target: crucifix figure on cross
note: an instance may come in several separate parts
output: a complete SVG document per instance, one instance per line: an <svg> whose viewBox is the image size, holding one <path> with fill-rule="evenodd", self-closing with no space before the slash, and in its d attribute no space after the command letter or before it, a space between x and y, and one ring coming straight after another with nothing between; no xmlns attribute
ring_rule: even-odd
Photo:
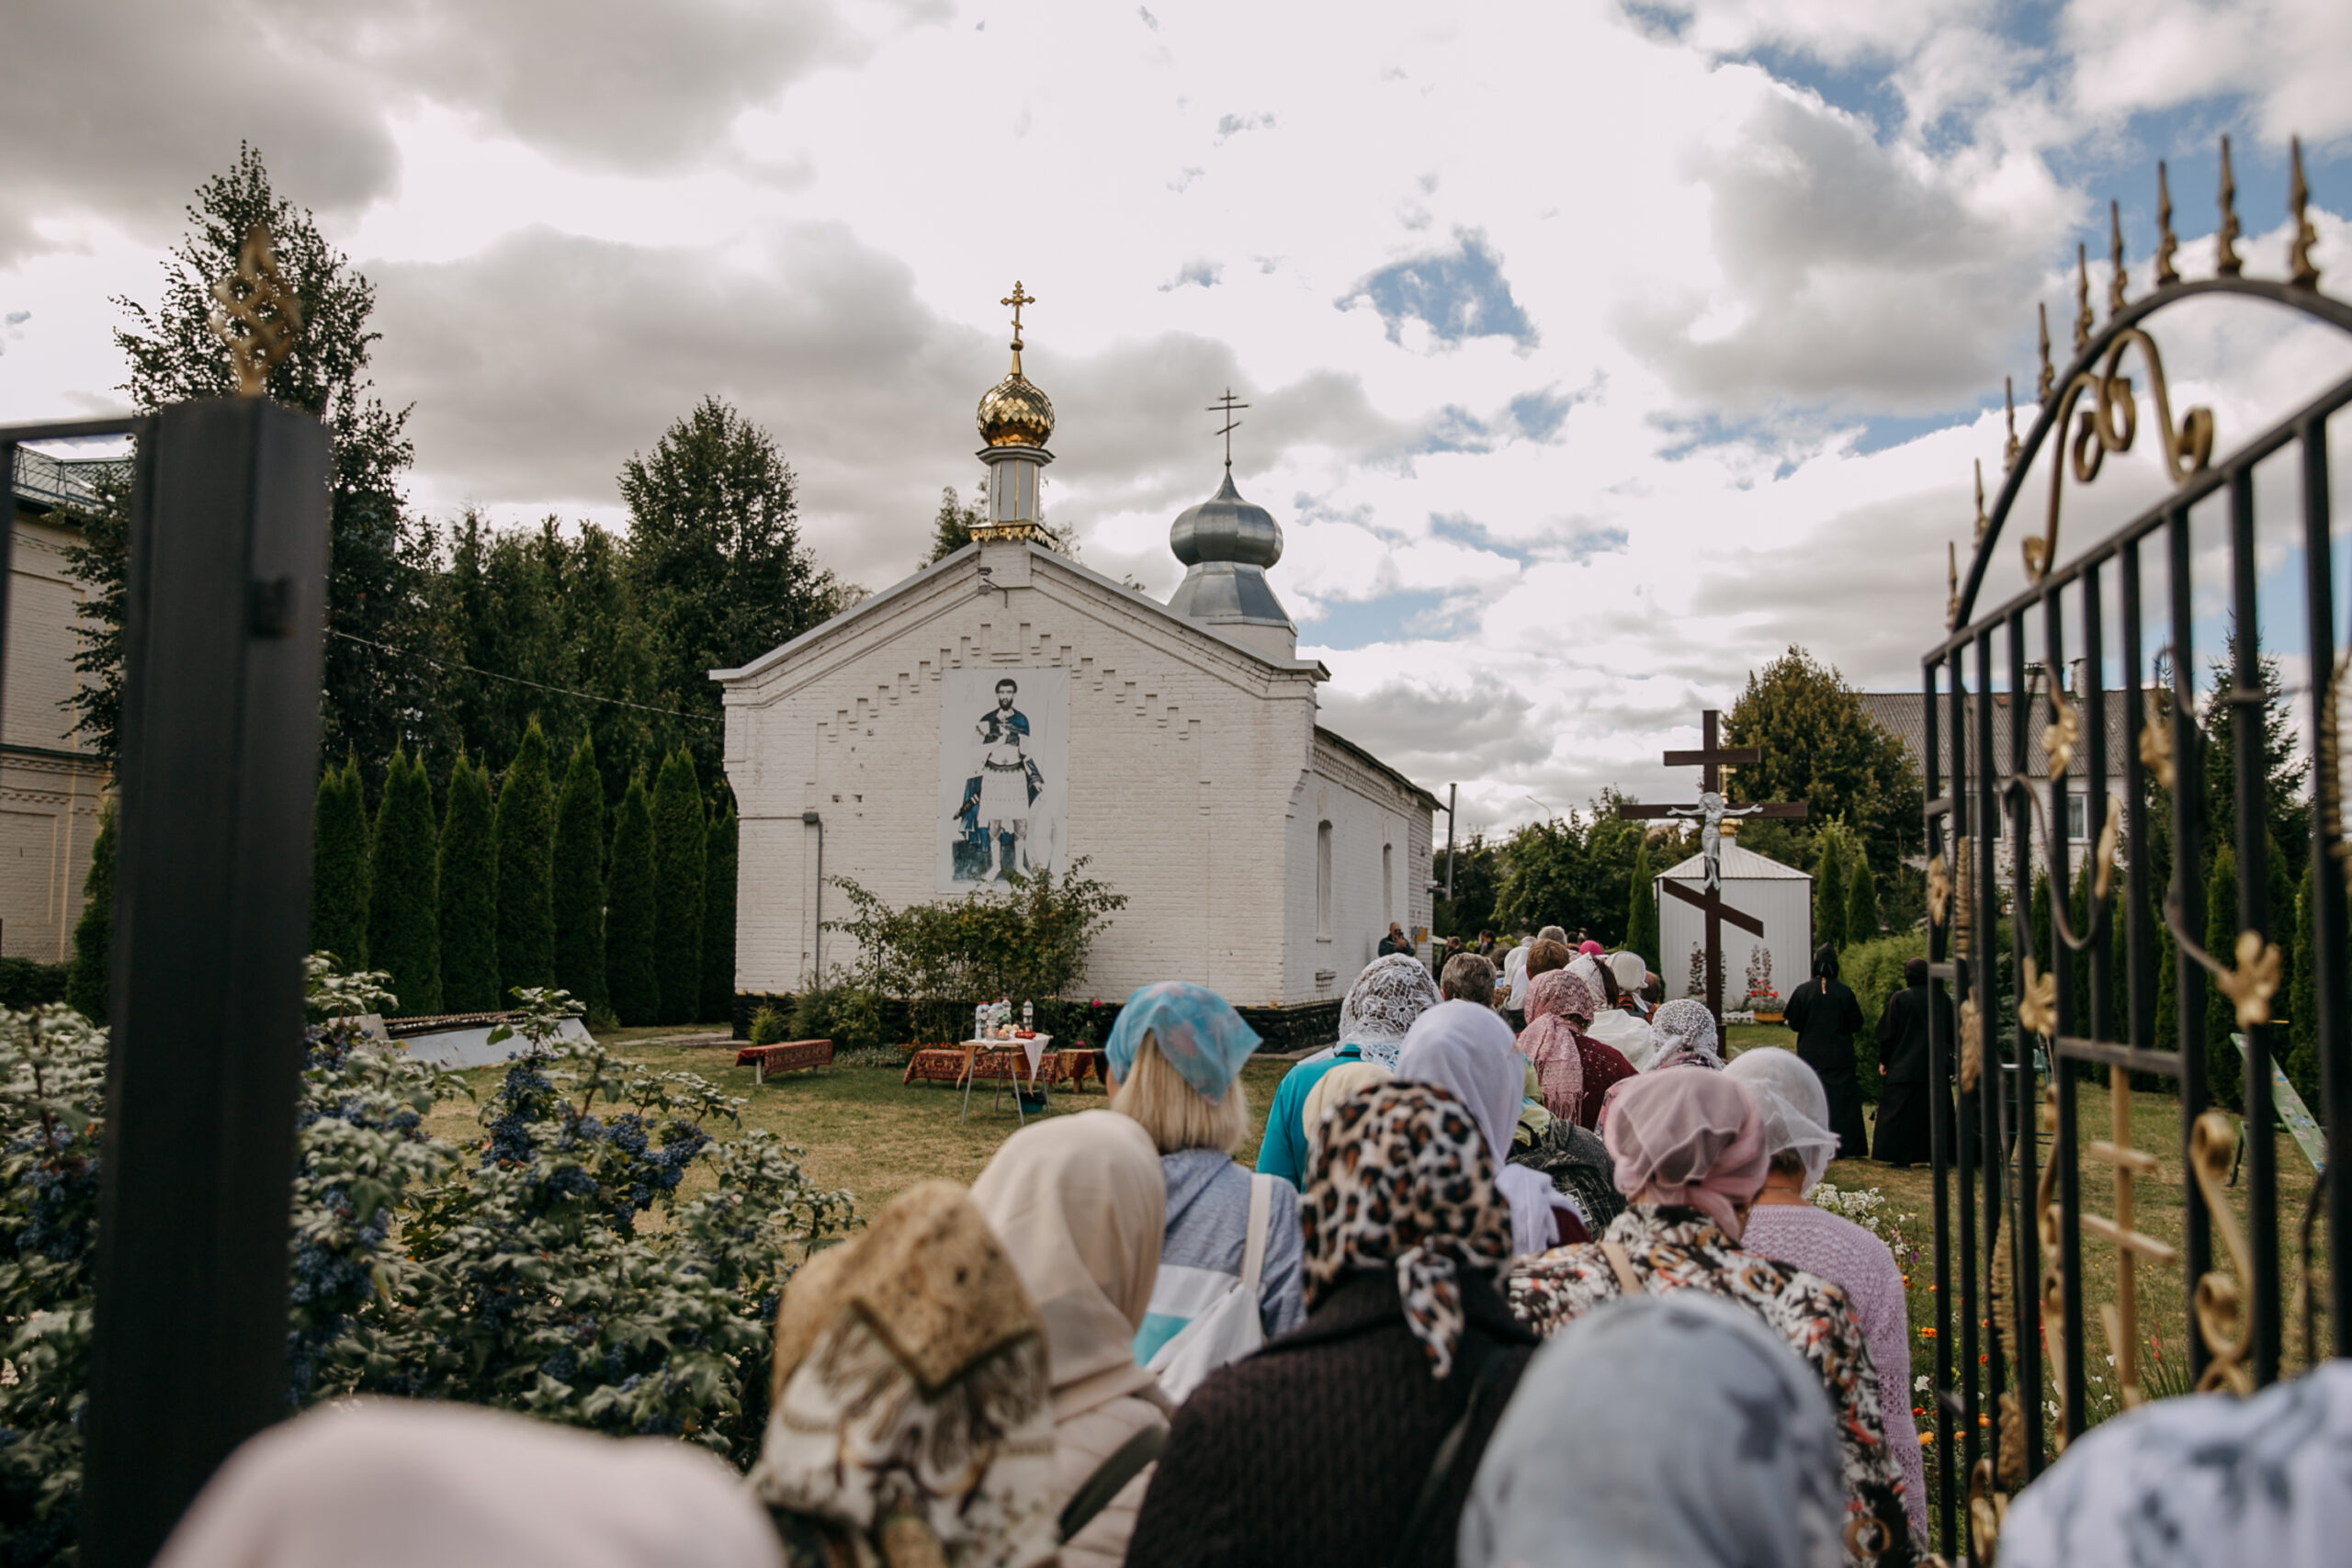
<svg viewBox="0 0 2352 1568"><path fill-rule="evenodd" d="M1705 710L1702 719L1702 748L1697 751L1668 750L1662 758L1668 767L1696 766L1702 768L1702 785L1697 804L1671 806L1620 805L1620 818L1656 820L1686 819L1699 823L1703 866L1702 891L1694 892L1688 886L1667 878L1660 886L1668 896L1698 908L1705 916L1704 962L1706 981L1706 1004L1721 1027L1724 977L1722 925L1726 922L1760 939L1765 934L1761 921L1724 903L1721 897L1721 829L1725 819L1747 817L1802 819L1808 814L1804 803L1757 803L1733 807L1723 795L1722 767L1760 762L1759 748L1719 746L1719 710Z"/></svg>

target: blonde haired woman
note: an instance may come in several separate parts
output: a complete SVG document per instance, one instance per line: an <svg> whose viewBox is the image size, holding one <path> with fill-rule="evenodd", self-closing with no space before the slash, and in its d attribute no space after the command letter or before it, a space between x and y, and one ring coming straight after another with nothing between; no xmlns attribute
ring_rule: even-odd
<svg viewBox="0 0 2352 1568"><path fill-rule="evenodd" d="M1165 1232L1159 1269L1148 1312L1134 1345L1137 1362L1160 1369L1170 1395L1181 1399L1208 1369L1200 1353L1185 1356L1180 1336L1239 1288L1248 1267L1253 1213L1258 1216L1257 1337L1271 1339L1304 1321L1297 1190L1272 1178L1256 1179L1230 1155L1251 1128L1248 1098L1238 1074L1260 1039L1217 993L1188 982L1163 982L1137 989L1123 1009L1105 1048L1114 1093L1113 1109L1141 1124L1159 1152L1167 1195Z"/></svg>

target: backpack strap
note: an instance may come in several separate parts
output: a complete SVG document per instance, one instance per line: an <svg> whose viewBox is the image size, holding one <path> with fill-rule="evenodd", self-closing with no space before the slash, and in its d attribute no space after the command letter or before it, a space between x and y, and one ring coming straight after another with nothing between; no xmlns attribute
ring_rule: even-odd
<svg viewBox="0 0 2352 1568"><path fill-rule="evenodd" d="M1114 1451L1075 1493L1058 1517L1058 1540L1068 1543L1109 1504L1121 1489L1158 1458L1165 1446L1169 1429L1162 1425L1140 1428Z"/></svg>
<svg viewBox="0 0 2352 1568"><path fill-rule="evenodd" d="M1647 1293L1646 1289L1633 1269L1629 1254L1621 1242L1605 1237L1600 1244L1624 1296L1639 1297Z"/></svg>

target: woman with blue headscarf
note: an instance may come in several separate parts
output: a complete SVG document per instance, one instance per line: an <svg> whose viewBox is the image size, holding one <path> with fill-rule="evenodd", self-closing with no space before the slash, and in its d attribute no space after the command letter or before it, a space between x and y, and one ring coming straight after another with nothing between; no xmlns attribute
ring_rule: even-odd
<svg viewBox="0 0 2352 1568"><path fill-rule="evenodd" d="M1146 1316L1134 1342L1136 1360L1160 1372L1162 1388L1178 1401L1224 1358L1249 1348L1231 1330L1204 1321L1241 1287L1253 1249L1258 1257L1257 1333L1246 1338L1269 1338L1289 1331L1304 1319L1301 1275L1302 1245L1295 1189L1269 1176L1254 1176L1230 1156L1250 1131L1249 1105L1238 1074L1261 1040L1216 992L1189 982L1161 982L1137 989L1122 1010L1105 1047L1114 1090L1113 1109L1141 1124L1158 1147L1167 1188L1166 1224L1159 1268Z"/></svg>

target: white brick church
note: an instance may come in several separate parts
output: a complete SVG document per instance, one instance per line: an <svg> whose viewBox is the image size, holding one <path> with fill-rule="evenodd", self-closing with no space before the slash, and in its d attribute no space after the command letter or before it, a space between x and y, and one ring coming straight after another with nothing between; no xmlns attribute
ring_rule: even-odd
<svg viewBox="0 0 2352 1568"><path fill-rule="evenodd" d="M1158 978L1204 982L1239 1006L1296 1006L1338 998L1395 919L1417 934L1430 921L1432 795L1316 721L1322 663L1295 657L1295 630L1264 575L1283 550L1279 525L1226 482L1173 523L1170 547L1190 570L1168 604L1104 578L1042 544L1037 494L1054 414L1049 400L1023 374L1017 310L1011 371L978 404L990 517L969 546L740 669L712 671L725 691L725 765L741 812L737 990L789 993L854 958L849 937L820 929L848 911L831 878L846 876L894 906L983 890L1019 866L1065 869L1076 859L1129 901L1094 947L1086 990L1113 1001Z"/></svg>

